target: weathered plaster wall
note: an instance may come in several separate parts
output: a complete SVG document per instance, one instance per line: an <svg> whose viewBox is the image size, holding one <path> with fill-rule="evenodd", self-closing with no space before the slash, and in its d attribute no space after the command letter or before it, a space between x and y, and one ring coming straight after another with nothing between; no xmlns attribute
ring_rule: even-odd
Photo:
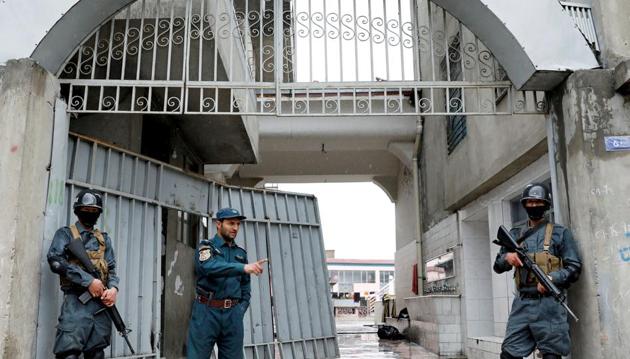
<svg viewBox="0 0 630 359"><path fill-rule="evenodd" d="M630 304L627 285L630 274L630 221L628 217L630 202L630 152L606 152L604 142L606 135L630 135L630 100L614 92L611 70L578 71L570 76L563 88L554 93L550 115L556 125L558 150L555 154L560 185L559 195L564 199L566 217L573 231L583 259L583 272L579 281L570 292L570 304L581 320L577 323L572 323L573 343L572 357L576 359L587 358L626 358L629 346L630 326L625 314Z"/></svg>
<svg viewBox="0 0 630 359"><path fill-rule="evenodd" d="M417 220L414 192L414 180L412 171L403 165L401 165L398 177L398 188L397 201L395 202L396 232L396 250L401 249L409 243L416 240L416 224Z"/></svg>
<svg viewBox="0 0 630 359"><path fill-rule="evenodd" d="M502 183L539 158L547 152L545 120L543 116L515 115L517 116L485 117L469 117L467 121L467 136L451 154L448 158L445 176L445 206L452 210L460 208L475 198Z"/></svg>
<svg viewBox="0 0 630 359"><path fill-rule="evenodd" d="M510 178L545 154L547 150L545 119L539 115L520 115L516 116L484 117L467 117L467 135L451 154L447 155L446 118L430 118L424 121L423 145L422 149L423 217L424 232L450 214Z"/></svg>
<svg viewBox="0 0 630 359"><path fill-rule="evenodd" d="M415 295L412 291L412 281L413 277L412 272L413 265L417 263L418 243L416 236L416 223L418 219L416 214L414 188L414 181L412 171L401 164L398 179L398 191L397 200L395 204L396 230L395 275L396 280L395 285L395 290L398 311L405 307L405 302L403 298Z"/></svg>
<svg viewBox="0 0 630 359"><path fill-rule="evenodd" d="M623 0L592 0L593 16L602 53L601 59L605 68L613 68L623 60L630 58L630 42L627 35L630 30L630 2Z"/></svg>
<svg viewBox="0 0 630 359"><path fill-rule="evenodd" d="M46 202L53 129L54 105L59 93L59 85L53 76L31 60L13 60L8 62L0 83L0 226L0 294L0 356L7 358L34 358L39 287L40 259L44 227L43 222Z"/></svg>

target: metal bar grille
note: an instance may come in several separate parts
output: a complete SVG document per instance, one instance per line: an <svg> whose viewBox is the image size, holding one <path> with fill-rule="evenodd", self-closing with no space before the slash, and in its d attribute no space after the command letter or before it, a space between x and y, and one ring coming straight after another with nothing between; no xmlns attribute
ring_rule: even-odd
<svg viewBox="0 0 630 359"><path fill-rule="evenodd" d="M590 5L571 2L561 1L560 2L564 10L573 20L578 28L582 33L593 49L599 51L600 49L594 24L591 6Z"/></svg>
<svg viewBox="0 0 630 359"><path fill-rule="evenodd" d="M476 36L446 11L429 1L401 0L282 0L270 1L248 0L138 0L104 23L85 39L70 57L58 75L71 112L80 113L108 112L133 113L302 116L445 115L460 113L467 115L486 115L543 112L546 106L539 95L540 104L530 103L526 108L514 100L530 94L514 90L494 57ZM592 24L590 9L566 6L586 34ZM453 99L448 95L453 88L461 88L461 98ZM451 68L461 69L461 77L453 77ZM495 106L500 101L510 102L498 111ZM496 96L511 91L511 96Z"/></svg>

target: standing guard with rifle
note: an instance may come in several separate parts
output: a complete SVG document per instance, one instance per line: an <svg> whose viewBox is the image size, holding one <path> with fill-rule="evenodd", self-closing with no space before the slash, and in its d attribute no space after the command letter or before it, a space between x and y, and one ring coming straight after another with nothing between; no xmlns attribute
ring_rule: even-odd
<svg viewBox="0 0 630 359"><path fill-rule="evenodd" d="M544 213L551 208L551 198L549 190L543 184L533 183L525 188L521 200L529 218L527 229L514 228L509 234L502 226L499 230L498 239L495 243L501 246L494 264L494 271L500 274L515 267L514 277L517 291L507 325L506 335L502 345L501 359L519 359L530 355L537 346L544 359L558 359L569 354L571 346L567 313L577 319L567 306L563 291L579 278L581 270L581 261L570 230L562 226L547 222L544 218Z"/></svg>
<svg viewBox="0 0 630 359"><path fill-rule="evenodd" d="M104 358L104 349L110 345L112 320L121 335L126 336L128 332L115 306L118 292L119 279L116 273L116 263L112 243L107 233L101 232L94 227L102 211L102 199L100 194L91 190L83 190L77 196L73 208L78 220L74 225L58 229L53 238L47 257L51 270L60 276L61 289L64 293L64 301L62 306L53 350L56 358L78 359L82 353L84 359L95 359Z"/></svg>

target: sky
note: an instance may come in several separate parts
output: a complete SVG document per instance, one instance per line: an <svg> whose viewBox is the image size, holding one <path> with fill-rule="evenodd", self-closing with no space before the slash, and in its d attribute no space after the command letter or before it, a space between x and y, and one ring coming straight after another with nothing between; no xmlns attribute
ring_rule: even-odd
<svg viewBox="0 0 630 359"><path fill-rule="evenodd" d="M278 189L287 191L314 194L318 200L324 240L326 249L335 249L335 257L347 259L394 259L395 245L395 213L394 204L390 201L385 192L373 183L363 182L361 183L330 183L308 184L279 184Z"/></svg>
<svg viewBox="0 0 630 359"><path fill-rule="evenodd" d="M9 59L29 57L39 41L45 36L46 32L77 0L0 0L0 64L4 63Z"/></svg>
<svg viewBox="0 0 630 359"><path fill-rule="evenodd" d="M280 184L278 189L296 192L314 194L318 199L326 249L334 249L337 258L360 259L393 259L395 248L395 228L394 205L383 191L373 183L323 183L319 184ZM0 0L0 65L10 59L28 57L49 28L74 4L77 0Z"/></svg>

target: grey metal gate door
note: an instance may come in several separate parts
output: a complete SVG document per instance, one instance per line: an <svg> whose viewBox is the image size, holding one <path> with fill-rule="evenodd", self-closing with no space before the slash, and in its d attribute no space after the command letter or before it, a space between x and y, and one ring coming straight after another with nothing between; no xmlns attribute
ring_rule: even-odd
<svg viewBox="0 0 630 359"><path fill-rule="evenodd" d="M257 327L257 310L250 310L245 319L246 336L247 358L267 358L274 347L278 350L281 358L335 358L339 355L329 290L322 235L316 198L308 195L273 191L262 191L214 185L211 194L213 209L228 206L241 210L248 218L244 224L243 235L238 238L248 252L249 262L269 257L271 282L259 281L259 288L252 287L252 299L261 294L261 314L266 316L265 308L271 308L266 293L270 293L273 300L273 315L276 338L275 344L262 336ZM262 320L264 326L269 325L269 321Z"/></svg>
<svg viewBox="0 0 630 359"><path fill-rule="evenodd" d="M253 278L251 306L245 317L245 354L246 358L317 358L335 358L338 353L317 204L314 196L228 186L215 183L163 163L74 134L67 136L67 127L56 130L53 154L51 182L47 207L45 250L47 250L55 230L74 221L71 205L74 197L81 189L91 188L104 192L104 211L98 226L112 236L121 282L118 304L119 310L133 331L130 338L140 357L161 357L160 336L171 328L161 328L163 304L161 300L166 278L162 264L164 241L162 230L162 211L172 209L194 215L206 222L204 235L213 236L212 227L207 221L218 208L231 206L239 209L248 217L236 241L248 251L249 262L266 257L270 259L269 270L259 277ZM38 327L38 357L49 357L52 350L56 321L62 298L57 279L48 269L43 253ZM113 342L107 355L116 358L132 358L120 337L113 335Z"/></svg>

